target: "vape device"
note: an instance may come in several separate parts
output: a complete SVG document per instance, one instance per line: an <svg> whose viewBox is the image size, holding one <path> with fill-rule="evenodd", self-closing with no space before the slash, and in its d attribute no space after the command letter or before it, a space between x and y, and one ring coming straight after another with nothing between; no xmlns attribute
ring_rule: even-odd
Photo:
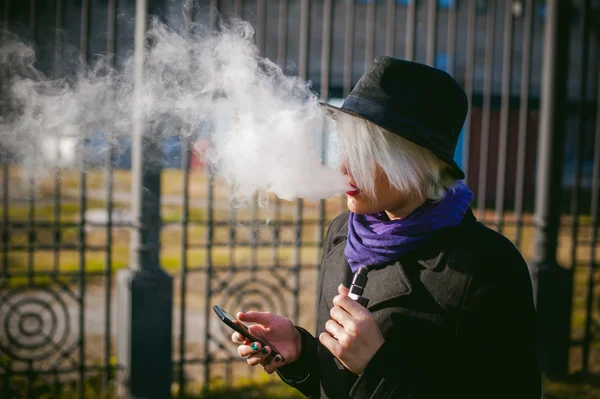
<svg viewBox="0 0 600 399"><path fill-rule="evenodd" d="M354 275L352 283L349 292L348 296L366 308L368 304L369 300L363 296L364 289L368 280L367 275L369 270L365 267L361 267Z"/></svg>

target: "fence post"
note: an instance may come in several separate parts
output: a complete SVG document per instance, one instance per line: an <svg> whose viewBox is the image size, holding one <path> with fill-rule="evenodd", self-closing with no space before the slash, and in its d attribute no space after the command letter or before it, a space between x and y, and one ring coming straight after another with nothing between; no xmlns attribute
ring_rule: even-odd
<svg viewBox="0 0 600 399"><path fill-rule="evenodd" d="M142 92L147 12L147 0L137 0L134 60L134 82L131 184L131 204L132 220L130 256L130 267L118 273L118 328L117 347L119 364L123 367L124 376L120 380L118 396L125 398L163 399L171 397L172 369L172 315L173 287L172 278L161 269L159 255L161 220L160 208L161 170L162 155L159 140L152 140L148 124L143 120L139 104Z"/></svg>
<svg viewBox="0 0 600 399"><path fill-rule="evenodd" d="M543 373L549 376L567 375L570 341L570 324L572 289L572 271L561 267L557 260L557 249L561 218L561 185L564 137L566 126L567 84L571 2L560 0L547 0L546 5L546 17L542 80L541 106L537 163L537 173L535 207L535 255L531 267L538 321L537 347L539 364Z"/></svg>

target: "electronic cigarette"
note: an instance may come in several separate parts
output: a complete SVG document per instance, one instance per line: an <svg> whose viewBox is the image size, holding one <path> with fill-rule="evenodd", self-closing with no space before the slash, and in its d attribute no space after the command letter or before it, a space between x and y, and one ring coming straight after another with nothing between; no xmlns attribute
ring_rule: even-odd
<svg viewBox="0 0 600 399"><path fill-rule="evenodd" d="M366 308L368 304L369 299L362 296L364 291L364 289L368 280L367 276L368 272L368 269L362 266L354 275L352 283L349 292L348 296Z"/></svg>

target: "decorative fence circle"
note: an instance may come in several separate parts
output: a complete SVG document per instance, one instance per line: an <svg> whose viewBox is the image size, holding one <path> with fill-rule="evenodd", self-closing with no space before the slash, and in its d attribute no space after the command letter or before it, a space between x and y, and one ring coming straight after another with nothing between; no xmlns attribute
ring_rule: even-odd
<svg viewBox="0 0 600 399"><path fill-rule="evenodd" d="M2 292L0 299L0 349L11 357L23 361L37 361L45 359L54 354L62 348L67 340L71 331L67 306L60 295L46 287L34 286L35 287L18 288Z"/></svg>
<svg viewBox="0 0 600 399"><path fill-rule="evenodd" d="M281 288L272 282L264 279L250 279L227 287L222 294L224 299L223 305L223 309L229 312L234 316L239 311L266 311L285 316L287 307ZM224 335L231 335L231 330L221 325L221 329Z"/></svg>

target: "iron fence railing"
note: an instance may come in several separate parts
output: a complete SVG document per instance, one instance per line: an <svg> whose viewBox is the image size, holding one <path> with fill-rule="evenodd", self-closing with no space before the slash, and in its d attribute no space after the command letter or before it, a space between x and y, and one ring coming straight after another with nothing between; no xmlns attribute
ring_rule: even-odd
<svg viewBox="0 0 600 399"><path fill-rule="evenodd" d="M101 137L100 144L109 150L99 154L90 140L87 160L70 154L58 136L55 147L47 149L52 166L44 177L23 169L1 146L2 248L0 275L0 391L2 397L35 397L44 390L57 394L73 389L82 399L90 388L115 396L117 384L151 396L175 381L179 398L199 385L207 392L221 378L228 384L254 373L242 365L227 342L227 332L211 317L210 304L221 303L226 310L269 309L284 314L303 325L311 326L318 263L327 224L346 207L343 199L284 201L273 197L267 213L255 197L245 209L228 202L229 188L211 174L193 150L202 141L182 134L166 156L163 148L118 141L113 136ZM474 205L478 218L511 238L531 263L542 309L540 323L553 323L561 316L564 330L544 336L542 364L549 371L600 372L600 359L595 351L597 302L595 274L599 256L600 150L599 1L570 1L388 0L384 1L294 0L149 1L136 16L136 1L1 0L2 44L15 35L37 46L36 68L53 78L69 76L102 52L108 65L118 69L134 51L134 31L148 11L187 34L200 24L215 29L235 14L253 23L256 44L261 54L275 60L286 72L310 81L322 101L338 101L346 96L372 57L384 54L420 61L449 71L466 89L471 110L456 155L478 200ZM5 95L10 75L0 64L0 93ZM150 151L172 168L145 164ZM580 350L583 359L568 371L568 356ZM8 114L7 104L0 100L0 117ZM164 373L145 366L158 362Z"/></svg>

